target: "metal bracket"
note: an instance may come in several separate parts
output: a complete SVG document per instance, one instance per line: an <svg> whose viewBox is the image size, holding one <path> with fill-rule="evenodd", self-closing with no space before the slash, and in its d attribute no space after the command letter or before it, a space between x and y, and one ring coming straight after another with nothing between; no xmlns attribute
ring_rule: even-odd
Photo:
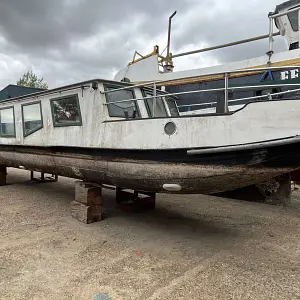
<svg viewBox="0 0 300 300"><path fill-rule="evenodd" d="M50 182L57 182L58 180L58 175L56 174L51 174L51 176L49 176L45 177L45 173L43 172L41 172L41 177L39 178L35 178L34 175L34 171L30 171L31 173L31 180L34 181L41 183Z"/></svg>
<svg viewBox="0 0 300 300"><path fill-rule="evenodd" d="M265 81L268 76L269 76L272 81L274 81L274 78L271 70L266 70L263 74L260 79L260 82Z"/></svg>

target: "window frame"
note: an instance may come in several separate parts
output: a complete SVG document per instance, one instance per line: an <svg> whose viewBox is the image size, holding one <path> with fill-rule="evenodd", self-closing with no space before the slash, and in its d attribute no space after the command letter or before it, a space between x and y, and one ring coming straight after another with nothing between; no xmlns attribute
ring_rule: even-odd
<svg viewBox="0 0 300 300"><path fill-rule="evenodd" d="M167 105L170 112L170 117L176 117L180 116L180 112L178 107L177 104L177 103L174 96L165 96L165 100L166 104ZM177 114L176 116L172 115L168 101L170 101L174 102L175 105L177 110Z"/></svg>
<svg viewBox="0 0 300 300"><path fill-rule="evenodd" d="M297 13L297 18L299 18L299 12L297 11L293 12L291 12L287 13L287 17L289 21L291 27L293 31L293 32L298 33L299 31L299 21L298 19L297 26L295 29L294 26L295 25L292 21L291 14L295 13L296 15ZM287 10L289 11L296 8L300 7L300 5L298 5L289 9Z"/></svg>
<svg viewBox="0 0 300 300"><path fill-rule="evenodd" d="M115 102L109 102L108 99L107 93L105 93L105 95L106 104L108 111L108 113L109 117L118 118L123 118L127 120L134 120L139 119L141 118L141 114L139 106L137 102L139 102L136 100L132 100L136 109L137 113L137 117L135 118L129 118L127 119L124 114L124 117L119 116L111 115L110 111L109 106L113 104ZM115 89L121 88L125 86L121 86L108 83L103 83L104 88L104 92L109 91L110 88ZM134 87L126 89L126 91L131 91L133 96L133 99L135 99L137 98L134 90Z"/></svg>
<svg viewBox="0 0 300 300"><path fill-rule="evenodd" d="M39 130L43 128L44 127L43 120L42 108L41 101L33 101L35 102L26 103L21 105L22 117L22 123L23 133L23 137L26 137ZM33 130L26 134L25 133L25 128L24 115L24 111L23 107L26 106L34 105L35 104L39 104L40 108L41 124L41 126Z"/></svg>
<svg viewBox="0 0 300 300"><path fill-rule="evenodd" d="M0 127L1 125L0 134L0 138L16 138L16 132L15 117L15 113L14 106L7 106L9 107L0 108ZM1 112L2 110L6 110L7 109L13 109L13 120L14 130L14 134L12 135L3 135L2 132L2 127L1 116Z"/></svg>
<svg viewBox="0 0 300 300"><path fill-rule="evenodd" d="M78 126L82 126L82 120L81 109L78 94L72 94L70 95L69 95L53 98L50 99L50 103L52 118L53 127L59 127ZM55 120L54 110L53 103L55 101L63 100L64 99L71 98L74 97L76 101L77 105L79 109L79 122L75 123L71 122L65 123L56 123Z"/></svg>
<svg viewBox="0 0 300 300"><path fill-rule="evenodd" d="M157 93L157 96L161 96L160 97L163 103L166 116L160 117L154 117L152 114L151 108L150 108L147 100L150 100L148 99L144 99L144 103L146 107L147 112L149 116L149 118L164 118L169 117L169 116L166 104L164 98L163 100L164 95L159 93ZM141 90L143 97L148 97L147 95L147 91L148 93L151 92L144 88L141 88ZM153 96L155 95L151 95L149 96Z"/></svg>

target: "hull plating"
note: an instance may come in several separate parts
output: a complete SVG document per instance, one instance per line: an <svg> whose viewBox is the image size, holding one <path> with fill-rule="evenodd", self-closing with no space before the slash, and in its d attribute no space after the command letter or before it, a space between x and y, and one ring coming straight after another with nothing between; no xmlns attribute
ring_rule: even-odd
<svg viewBox="0 0 300 300"><path fill-rule="evenodd" d="M93 182L113 185L143 191L160 192L167 193L163 188L163 184L179 184L182 188L179 193L203 193L208 194L222 192L235 189L262 182L282 174L288 173L300 167L299 166L279 167L265 167L261 165L246 166L240 165L203 164L141 160L137 159L126 159L118 157L111 158L70 153L61 153L50 151L35 151L31 153L23 151L2 151L0 148L0 165L4 165L10 167L23 167L30 170L41 171L49 173L55 173L59 175Z"/></svg>

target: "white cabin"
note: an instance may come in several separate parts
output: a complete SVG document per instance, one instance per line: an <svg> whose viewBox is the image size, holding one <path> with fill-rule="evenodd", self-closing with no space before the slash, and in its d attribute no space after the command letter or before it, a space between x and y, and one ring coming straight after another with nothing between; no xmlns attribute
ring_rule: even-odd
<svg viewBox="0 0 300 300"><path fill-rule="evenodd" d="M276 7L274 14L280 15L275 19L275 23L281 34L285 39L287 43L288 49L291 50L299 48L299 33L300 35L299 26L299 16L300 0L291 0L281 4Z"/></svg>

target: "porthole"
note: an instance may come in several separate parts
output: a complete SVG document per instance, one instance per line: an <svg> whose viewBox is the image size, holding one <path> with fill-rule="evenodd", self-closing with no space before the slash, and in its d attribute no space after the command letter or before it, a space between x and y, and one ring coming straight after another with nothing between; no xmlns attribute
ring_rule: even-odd
<svg viewBox="0 0 300 300"><path fill-rule="evenodd" d="M176 125L172 122L168 122L164 127L164 130L167 135L171 135L175 133L176 129Z"/></svg>

